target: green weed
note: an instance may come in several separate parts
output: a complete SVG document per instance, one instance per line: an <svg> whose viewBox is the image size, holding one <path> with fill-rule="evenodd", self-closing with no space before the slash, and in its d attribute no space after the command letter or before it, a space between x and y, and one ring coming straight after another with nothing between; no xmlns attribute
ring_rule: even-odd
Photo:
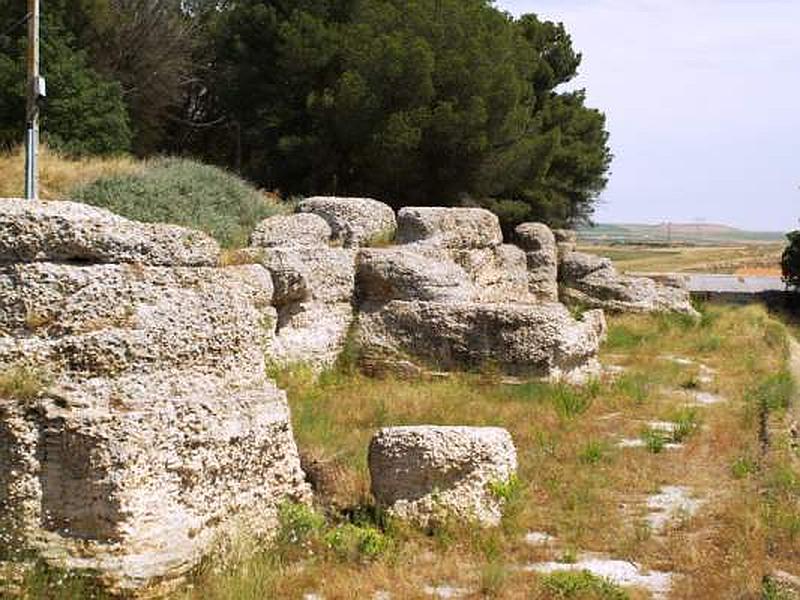
<svg viewBox="0 0 800 600"><path fill-rule="evenodd" d="M604 578L595 575L587 571L565 571L554 572L543 577L541 583L544 589L549 593L551 598L567 599L617 600L629 600L629 595L623 589Z"/></svg>

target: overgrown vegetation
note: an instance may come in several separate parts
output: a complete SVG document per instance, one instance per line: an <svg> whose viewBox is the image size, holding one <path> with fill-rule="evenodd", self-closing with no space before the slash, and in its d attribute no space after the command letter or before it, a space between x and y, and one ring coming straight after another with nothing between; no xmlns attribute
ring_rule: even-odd
<svg viewBox="0 0 800 600"><path fill-rule="evenodd" d="M286 208L276 200L269 198L236 176L218 168L183 159L151 160L138 172L109 175L74 189L69 195L76 200L108 209L118 214L140 221L178 224L204 231L215 237L224 247L231 248L245 246L252 231L260 220L272 215L285 212Z"/></svg>

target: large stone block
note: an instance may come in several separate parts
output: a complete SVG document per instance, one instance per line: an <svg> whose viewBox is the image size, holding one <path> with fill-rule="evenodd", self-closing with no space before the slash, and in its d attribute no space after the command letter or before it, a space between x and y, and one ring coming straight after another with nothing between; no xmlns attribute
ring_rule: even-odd
<svg viewBox="0 0 800 600"><path fill-rule="evenodd" d="M334 240L340 242L346 247L367 246L375 242L385 242L394 238L397 225L393 209L387 205L374 199L364 198L312 197L301 202L298 206L298 212L312 213L322 217L330 226Z"/></svg>
<svg viewBox="0 0 800 600"><path fill-rule="evenodd" d="M278 365L305 364L318 371L333 365L346 343L349 330L354 318L355 270L356 250L344 248L312 247L282 247L265 249L249 249L252 256L269 270L275 287L273 303L277 310L274 335L270 340L266 353L269 360Z"/></svg>
<svg viewBox="0 0 800 600"><path fill-rule="evenodd" d="M471 249L499 246L503 240L498 217L486 209L474 208L421 207L405 207L398 212L398 241L402 243L425 242L452 249Z"/></svg>
<svg viewBox="0 0 800 600"><path fill-rule="evenodd" d="M273 289L269 273L259 264L225 268L172 268L129 265L94 265L82 266L48 263L27 263L0 266L0 364L18 361L43 364L49 369L87 375L112 375L135 369L139 372L171 366L209 365L219 369L229 364L259 364L275 323L275 309L270 305Z"/></svg>
<svg viewBox="0 0 800 600"><path fill-rule="evenodd" d="M65 201L36 201L20 199L0 199L0 263L45 261L89 263L138 263L146 265L179 266L212 266L219 262L219 246L213 239L203 233L174 225L148 224L131 221L105 210L82 204Z"/></svg>
<svg viewBox="0 0 800 600"><path fill-rule="evenodd" d="M496 492L499 486L508 485L516 473L517 465L516 451L510 435L505 429L485 427L409 426L382 428L372 439L369 450L369 465L373 494L378 504L394 515L423 525L450 518L470 520L486 526L497 526L502 516L503 499Z"/></svg>
<svg viewBox="0 0 800 600"><path fill-rule="evenodd" d="M219 544L243 536L268 536L276 532L278 504L288 500L307 501L309 497L293 437L285 395L267 380L246 379L247 374L233 373L231 377L211 376L203 370L168 370L148 375L132 374L113 379L96 378L79 383L67 379L56 383L36 401L22 402L0 397L0 519L0 529L13 532L20 551L33 551L63 568L94 572L110 589L123 592L185 575Z"/></svg>
<svg viewBox="0 0 800 600"><path fill-rule="evenodd" d="M516 228L515 232L518 245L525 250L526 256L528 287L531 294L541 301L554 302L558 301L558 286L557 282L558 270L558 254L555 235L547 226L541 223L523 223Z"/></svg>
<svg viewBox="0 0 800 600"><path fill-rule="evenodd" d="M566 254L562 259L559 268L560 296L563 301L587 307L598 308L614 312L636 312L640 313L663 312L674 312L694 317L700 316L692 305L688 290L677 280L658 282L650 278L626 276L618 273L609 259L581 253L574 252Z"/></svg>
<svg viewBox="0 0 800 600"><path fill-rule="evenodd" d="M413 245L383 249L366 249L360 251L357 260L357 296L362 301L412 300L445 302L450 301L467 301L476 296L476 290L465 271L453 262L445 252L426 252Z"/></svg>
<svg viewBox="0 0 800 600"><path fill-rule="evenodd" d="M587 311L581 321L576 321L562 304L500 304L391 301L385 304L362 305L357 328L357 339L367 360L373 363L381 359L386 362L416 360L441 369L479 368L485 365L494 365L509 373L534 376L573 376L597 369L596 355L605 331L605 322L601 311Z"/></svg>
<svg viewBox="0 0 800 600"><path fill-rule="evenodd" d="M298 213L290 215L281 215L269 217L259 223L251 236L251 246L267 248L278 247L307 247L326 246L332 237L332 230L324 218L312 213Z"/></svg>
<svg viewBox="0 0 800 600"><path fill-rule="evenodd" d="M488 303L507 302L521 303L528 302L535 302L536 298L529 293L527 268L525 253L517 247L509 244L502 244L492 247L469 249L454 249L449 251L454 261L466 271L476 288L476 292L473 296L474 300Z"/></svg>

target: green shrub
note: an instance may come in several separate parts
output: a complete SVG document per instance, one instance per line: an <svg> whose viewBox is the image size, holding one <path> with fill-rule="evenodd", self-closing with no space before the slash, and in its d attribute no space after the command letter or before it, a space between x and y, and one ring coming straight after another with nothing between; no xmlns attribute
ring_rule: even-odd
<svg viewBox="0 0 800 600"><path fill-rule="evenodd" d="M676 412L672 419L674 425L670 437L672 442L680 443L687 439L699 426L698 411L694 408L688 407L680 409Z"/></svg>
<svg viewBox="0 0 800 600"><path fill-rule="evenodd" d="M667 442L667 436L662 432L648 427L641 435L647 449L654 454L660 454L664 449Z"/></svg>
<svg viewBox="0 0 800 600"><path fill-rule="evenodd" d="M592 465L600 463L605 457L607 449L607 443L595 440L590 440L585 445L579 454L578 457L582 463Z"/></svg>
<svg viewBox="0 0 800 600"><path fill-rule="evenodd" d="M141 172L104 177L71 191L71 197L78 201L108 209L125 217L146 222L172 223L201 230L213 236L227 249L246 245L250 234L261 219L285 211L284 205L269 200L257 190L238 177L219 168L184 159L164 158L148 162Z"/></svg>
<svg viewBox="0 0 800 600"><path fill-rule="evenodd" d="M623 589L606 579L595 575L588 571L563 571L556 571L542 578L542 587L549 593L549 597L561 599L571 599L626 600L630 597Z"/></svg>
<svg viewBox="0 0 800 600"><path fill-rule="evenodd" d="M336 555L345 560L373 559L385 553L390 544L389 538L376 528L368 525L358 525L347 523L328 532L325 536L325 541L328 547L332 549Z"/></svg>
<svg viewBox="0 0 800 600"><path fill-rule="evenodd" d="M278 515L279 525L279 530L276 541L281 545L297 545L310 541L320 536L325 527L325 520L324 516L314 511L311 507L301 504L287 502L280 506Z"/></svg>
<svg viewBox="0 0 800 600"><path fill-rule="evenodd" d="M750 390L749 396L765 411L770 412L788 408L791 403L796 389L796 385L791 373L785 369L766 378L759 384Z"/></svg>
<svg viewBox="0 0 800 600"><path fill-rule="evenodd" d="M786 234L789 244L784 251L782 257L782 268L783 278L786 284L800 289L800 229Z"/></svg>

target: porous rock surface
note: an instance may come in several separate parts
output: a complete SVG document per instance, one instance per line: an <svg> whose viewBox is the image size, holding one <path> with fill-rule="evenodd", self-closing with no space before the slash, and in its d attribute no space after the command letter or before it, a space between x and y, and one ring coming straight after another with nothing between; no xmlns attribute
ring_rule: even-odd
<svg viewBox="0 0 800 600"><path fill-rule="evenodd" d="M558 302L558 254L555 235L544 223L523 223L515 229L517 243L525 252L529 292L538 299L545 302Z"/></svg>
<svg viewBox="0 0 800 600"><path fill-rule="evenodd" d="M157 238L125 247L115 230L106 231L107 222L88 226L81 211L54 201L43 213L59 217L42 219L41 203L31 203L26 217L24 207L0 200L0 222L13 222L22 239L35 240L36 253L3 254L6 264L0 265L0 372L28 369L42 389L35 397L0 397L0 530L10 532L18 551L33 551L61 567L92 571L114 591L124 591L182 576L226 538L243 534L268 535L275 530L278 504L287 500L307 501L308 494L292 433L286 396L265 376L264 351L274 334L273 285L268 271L259 265L215 268L126 263L134 257L167 257ZM45 236L42 222L73 234ZM116 223L126 232L138 226L122 219ZM97 239L104 252L97 255L88 239ZM174 259L179 264L186 262L180 253ZM79 239L70 247L63 240Z"/></svg>
<svg viewBox="0 0 800 600"><path fill-rule="evenodd" d="M315 214L323 218L331 228L333 239L346 247L355 247L366 246L378 241L385 242L393 239L397 226L395 214L391 207L374 199L363 198L313 197L300 202L297 211Z"/></svg>
<svg viewBox="0 0 800 600"><path fill-rule="evenodd" d="M193 266L212 266L217 264L219 257L219 246L213 239L203 233L175 225L147 224L129 220L102 209L83 204L65 201L61 202L39 201L20 199L0 199L0 263L44 261L96 263L137 263L146 265Z"/></svg>
<svg viewBox="0 0 800 600"><path fill-rule="evenodd" d="M272 303L276 310L274 333L266 350L268 358L277 366L304 364L318 372L333 365L346 344L348 333L355 317L354 306L356 249L332 247L326 242L319 245L300 245L288 243L281 246L262 247L263 238L254 234L251 240L252 246L246 251L254 261L266 267L272 278L275 290ZM258 226L261 231L273 228L272 221L284 217L269 217ZM318 217L311 214L298 216Z"/></svg>
<svg viewBox="0 0 800 600"><path fill-rule="evenodd" d="M487 210L471 208L412 207L399 211L398 246L389 249L361 250L358 261L357 293L359 314L356 341L362 355L362 363L369 372L397 371L408 374L429 367L440 369L479 368L490 363L511 374L552 377L582 377L597 369L596 353L605 333L605 322L601 312L588 312L580 322L573 318L563 305L553 302L555 247L549 230L537 234L544 241L535 247L532 233L525 248L503 243L498 218ZM531 271L529 256L533 251L548 255L548 280L543 286L538 270Z"/></svg>
<svg viewBox="0 0 800 600"><path fill-rule="evenodd" d="M494 365L511 374L545 377L578 376L597 369L596 354L605 333L605 322L602 311L587 311L580 321L574 319L563 305L555 303L540 304L461 302L425 302L394 300L384 304L365 304L360 307L357 340L365 359L372 365L399 360L421 359L424 363L440 369L453 370Z"/></svg>
<svg viewBox="0 0 800 600"><path fill-rule="evenodd" d="M258 224L251 237L251 245L266 248L272 247L317 246L327 245L332 236L332 231L326 220L318 215L311 213L296 213L289 215L278 215L265 219Z"/></svg>
<svg viewBox="0 0 800 600"><path fill-rule="evenodd" d="M517 464L516 451L510 434L505 429L492 427L413 426L384 428L378 431L371 441L368 458L372 492L378 504L397 517L425 525L437 520L456 518L474 521L485 526L498 526L502 515L503 499L497 491L502 485L507 485L516 474Z"/></svg>
<svg viewBox="0 0 800 600"><path fill-rule="evenodd" d="M476 296L476 289L466 272L443 252L438 252L409 245L382 249L366 249L359 252L357 263L357 282L360 300L376 302L396 300L421 301L470 301Z"/></svg>
<svg viewBox="0 0 800 600"><path fill-rule="evenodd" d="M417 207L401 208L398 214L397 240L401 243L426 242L453 249L464 248L471 249L498 246L503 242L502 233L497 216L487 210L479 208Z"/></svg>
<svg viewBox="0 0 800 600"><path fill-rule="evenodd" d="M559 261L566 255L572 252L575 252L577 245L577 232L569 229L552 229L555 239Z"/></svg>
<svg viewBox="0 0 800 600"><path fill-rule="evenodd" d="M570 252L562 257L559 267L560 297L562 301L588 307L599 308L613 312L673 312L698 317L698 313L692 306L689 293L683 284L676 280L666 280L659 282L649 278L627 276L618 273L609 259L578 252Z"/></svg>

